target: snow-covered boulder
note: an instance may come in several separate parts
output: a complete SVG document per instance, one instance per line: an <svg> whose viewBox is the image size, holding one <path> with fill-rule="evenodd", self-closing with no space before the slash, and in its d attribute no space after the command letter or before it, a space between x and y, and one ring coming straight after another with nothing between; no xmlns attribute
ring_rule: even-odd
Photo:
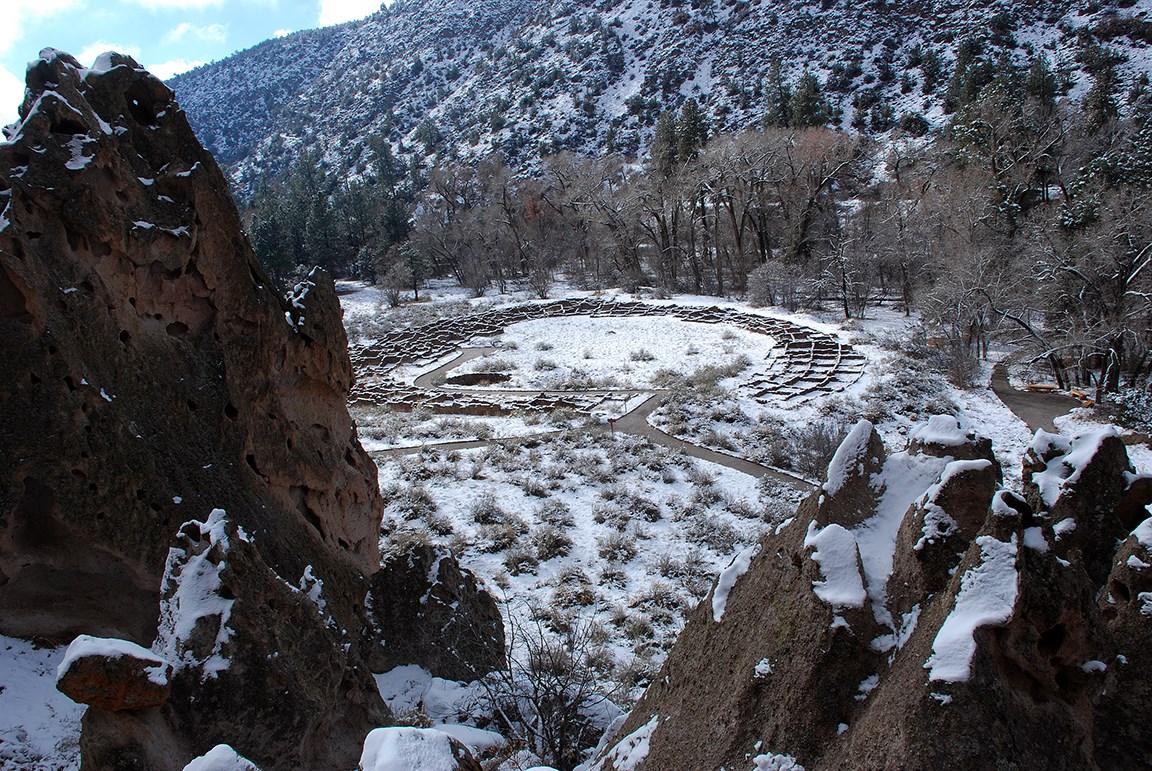
<svg viewBox="0 0 1152 771"><path fill-rule="evenodd" d="M850 528L871 517L875 512L876 497L872 494L887 456L883 441L870 421L861 419L849 433L834 454L827 469L825 481L820 489L818 524L822 526L835 523Z"/></svg>
<svg viewBox="0 0 1152 771"><path fill-rule="evenodd" d="M1054 529L1056 537L1055 548L1062 558L1079 561L1095 582L1102 584L1111 569L1111 559L1117 544L1128 532L1117 516L1117 510L1128 490L1133 477L1125 446L1117 431L1111 427L1070 438L1038 430L1024 460L1024 494L1035 512L1044 512Z"/></svg>
<svg viewBox="0 0 1152 771"><path fill-rule="evenodd" d="M366 736L359 764L360 771L480 771L481 766L464 745L446 733L435 729L424 729L408 727L388 727L375 729Z"/></svg>
<svg viewBox="0 0 1152 771"><path fill-rule="evenodd" d="M226 744L218 744L205 754L194 759L185 766L183 771L261 771L257 766L236 752L233 748Z"/></svg>
<svg viewBox="0 0 1152 771"><path fill-rule="evenodd" d="M171 663L149 650L129 641L80 635L69 646L57 670L56 687L74 701L111 711L132 710L159 706L166 702L171 692L170 679L173 669Z"/></svg>

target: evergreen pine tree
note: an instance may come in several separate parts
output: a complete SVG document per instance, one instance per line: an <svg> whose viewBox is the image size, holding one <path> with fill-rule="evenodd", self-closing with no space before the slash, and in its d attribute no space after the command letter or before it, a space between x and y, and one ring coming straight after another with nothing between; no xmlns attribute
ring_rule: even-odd
<svg viewBox="0 0 1152 771"><path fill-rule="evenodd" d="M1028 94L1034 98L1043 106L1049 108L1054 107L1058 91L1058 85L1056 76L1046 56L1041 54L1033 58L1030 66L1025 87Z"/></svg>
<svg viewBox="0 0 1152 771"><path fill-rule="evenodd" d="M790 87L785 80L779 60L773 60L769 68L767 81L764 87L765 104L764 125L768 127L784 127L790 124L789 106L792 98Z"/></svg>
<svg viewBox="0 0 1152 771"><path fill-rule="evenodd" d="M668 111L659 115L651 147L651 154L652 164L657 173L663 177L669 176L675 168L677 163L678 143L676 120L674 115Z"/></svg>
<svg viewBox="0 0 1152 771"><path fill-rule="evenodd" d="M676 125L677 157L682 164L696 157L700 149L707 139L708 129L706 120L695 99L689 98L682 107Z"/></svg>
<svg viewBox="0 0 1152 771"><path fill-rule="evenodd" d="M811 72L805 71L798 82L789 106L791 126L799 128L822 126L828 122L829 116L829 108L818 79Z"/></svg>

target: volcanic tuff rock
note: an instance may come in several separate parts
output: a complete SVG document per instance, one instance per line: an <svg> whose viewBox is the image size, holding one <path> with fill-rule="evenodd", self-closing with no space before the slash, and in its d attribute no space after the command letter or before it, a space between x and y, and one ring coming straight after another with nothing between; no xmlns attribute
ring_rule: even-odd
<svg viewBox="0 0 1152 771"><path fill-rule="evenodd" d="M735 577L722 575L712 595L697 608L658 676L595 767L609 770L648 751L640 768L791 768L796 761L807 768L970 768L974 767L1139 768L1152 763L1152 732L1143 716L1152 675L1152 517L1117 546L1110 517L1144 484L1129 471L1122 444L1108 431L1075 439L1038 435L1025 469L1025 486L1035 507L1007 490L996 490L1001 475L987 440L966 434L952 418L937 417L917 431L907 451L878 456L867 449L873 429L865 424L854 430L828 474L860 492L859 510L872 513L863 521L846 505L819 492L761 542L753 558ZM1112 573L1102 578L1093 575L1093 555L1107 551ZM1086 527L1053 527L1073 517L1084 517ZM866 454L879 470L855 461ZM1074 531L1082 540L1061 544Z"/></svg>
<svg viewBox="0 0 1152 771"><path fill-rule="evenodd" d="M371 577L368 613L374 624L376 641L368 647L373 671L384 671L402 664L419 664L435 676L446 679L470 681L505 666L505 634L499 610L493 598L480 586L471 572L461 568L447 549L426 544L412 544L408 548L385 555L381 570Z"/></svg>
<svg viewBox="0 0 1152 771"><path fill-rule="evenodd" d="M174 767L224 742L267 769L353 765L366 731L390 720L365 663L380 631L364 610L370 575L379 570L379 524L382 508L374 466L361 447L345 404L353 377L332 279L317 270L283 299L274 289L253 256L222 173L196 140L170 89L126 57L108 53L86 70L70 56L47 48L30 68L21 118L0 147L0 343L6 364L0 371L0 633L64 642L81 632L149 644L173 666L172 695L163 706L114 712L93 707L86 714L82 744L85 767Z"/></svg>

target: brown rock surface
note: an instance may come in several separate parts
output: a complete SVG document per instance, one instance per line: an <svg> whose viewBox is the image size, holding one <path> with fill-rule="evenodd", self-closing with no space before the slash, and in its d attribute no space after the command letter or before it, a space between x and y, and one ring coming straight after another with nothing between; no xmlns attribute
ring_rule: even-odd
<svg viewBox="0 0 1152 771"><path fill-rule="evenodd" d="M660 673L600 759L606 770L646 733L648 753L640 768L750 768L758 755L770 768L796 760L808 769L967 768L1142 768L1152 762L1152 732L1143 716L1152 694L1152 519L1107 554L1112 573L1104 580L1093 577L1089 546L1061 549L1049 515L1006 490L995 491L1000 472L983 441L952 443L964 461L940 451L951 443L912 441L908 452L891 455L867 492L876 500L837 501L838 511L875 511L874 518L835 532L814 497L801 506L795 521L763 540L757 556L731 590L719 621L708 599L695 610ZM1034 474L1070 455L1078 475L1064 486L1059 506L1077 516L1113 517L1098 495L1115 507L1132 492L1119 484L1130 464L1105 436L1036 452L1025 464ZM884 594L871 586L863 609L836 608L853 594L854 570L864 580L883 542L873 537L880 529L894 533L891 573ZM922 486L895 532L888 517L898 482ZM926 512L935 505L952 525L926 529ZM814 537L833 531L839 540L821 545ZM816 570L816 554L827 545L830 553ZM837 571L836 591L830 591L828 570ZM860 545L854 565L849 537ZM1032 481L1034 498L1043 479Z"/></svg>
<svg viewBox="0 0 1152 771"><path fill-rule="evenodd" d="M67 641L78 632L123 638L148 645L156 634L161 582L168 567L158 645L175 665L171 698L161 707L114 712L93 706L86 713L82 743L85 768L176 768L217 743L228 743L266 768L353 767L364 732L390 719L364 662L366 577L379 569L380 500L374 466L361 447L344 402L353 382L339 306L330 277L316 271L286 299L277 293L252 255L222 173L196 140L170 90L129 58L110 54L86 71L69 55L46 49L29 71L27 96L9 142L0 146L0 340L6 361L0 375L0 633ZM209 611L193 618L178 590L196 574L211 588Z"/></svg>
<svg viewBox="0 0 1152 771"><path fill-rule="evenodd" d="M407 549L386 556L381 570L371 578L367 605L375 640L367 647L371 652L370 665L374 671L384 671L403 664L418 664L440 678L470 681L505 666L505 635L499 609L494 599L479 585L471 572L463 569L446 549L425 545L413 545Z"/></svg>
<svg viewBox="0 0 1152 771"><path fill-rule="evenodd" d="M170 681L173 669L171 664L148 650L122 640L108 640L82 635L71 644L57 675L57 688L74 701L110 711L141 709L160 706L166 702L171 692Z"/></svg>
<svg viewBox="0 0 1152 771"><path fill-rule="evenodd" d="M317 273L298 310L278 295L255 260L219 168L197 142L167 87L125 57L106 58L101 69L83 71L69 55L47 50L29 72L29 92L11 142L0 146L0 334L8 365L0 370L0 567L8 579L0 589L0 632L68 639L80 631L149 642L155 625L157 592L169 541L181 523L221 505L255 537L259 549L274 570L297 578L309 562L325 561L337 614L348 624L360 588L353 577L377 569L380 502L373 465L360 446L344 403L352 379L339 308L329 278Z"/></svg>

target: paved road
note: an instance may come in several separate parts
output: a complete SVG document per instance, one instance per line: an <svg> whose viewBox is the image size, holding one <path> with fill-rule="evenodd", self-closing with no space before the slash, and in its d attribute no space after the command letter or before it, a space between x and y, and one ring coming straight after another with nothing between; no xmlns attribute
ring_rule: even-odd
<svg viewBox="0 0 1152 771"><path fill-rule="evenodd" d="M1041 393L1017 390L1010 385L1004 364L996 364L993 370L991 382L991 389L1011 411L1024 421L1032 432L1042 429L1051 432L1059 431L1054 424L1055 418L1066 414L1076 407L1080 406L1080 402L1067 395L1055 393Z"/></svg>

